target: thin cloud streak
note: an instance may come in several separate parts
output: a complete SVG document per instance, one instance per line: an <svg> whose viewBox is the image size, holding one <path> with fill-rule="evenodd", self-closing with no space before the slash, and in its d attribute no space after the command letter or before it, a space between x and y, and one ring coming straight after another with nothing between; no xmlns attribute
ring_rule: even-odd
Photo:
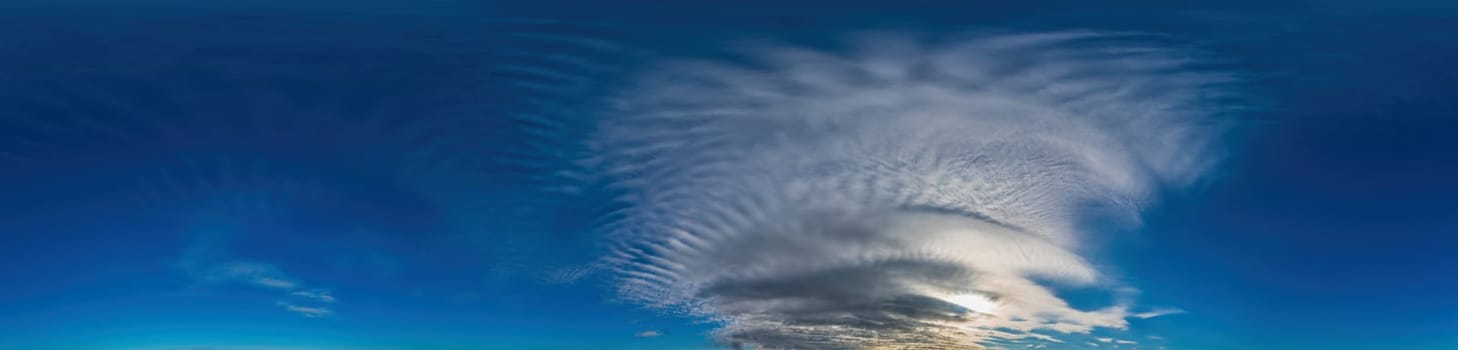
<svg viewBox="0 0 1458 350"><path fill-rule="evenodd" d="M194 272L194 276L202 283L213 285L243 285L282 292L285 296L297 301L320 304L332 304L337 300L328 289L306 288L302 282L284 273L272 264L247 261L225 261L206 266L201 273ZM287 311L311 318L319 318L333 314L333 310L323 305L310 306L284 300L275 303ZM199 262L190 260L184 263L185 266L197 266Z"/></svg>
<svg viewBox="0 0 1458 350"><path fill-rule="evenodd" d="M1147 319L1164 316L1182 314L1186 311L1179 309L1155 309L1157 310L1136 313L1131 315L1132 316L1141 319Z"/></svg>
<svg viewBox="0 0 1458 350"><path fill-rule="evenodd" d="M271 264L255 262L231 261L214 264L206 270L202 281L211 284L240 284L285 292L286 296L311 303L324 304L332 304L337 300L328 289L305 288L303 283L285 274ZM275 303L288 311L310 318L319 318L333 314L333 310L323 305L309 306L282 300Z"/></svg>
<svg viewBox="0 0 1458 350"><path fill-rule="evenodd" d="M314 289L312 290L300 290L289 293L292 296L305 298L324 303L334 303L336 300L329 291L325 290Z"/></svg>
<svg viewBox="0 0 1458 350"><path fill-rule="evenodd" d="M936 348L1059 342L1059 334L1088 334L1097 328L1126 329L1133 305L1129 297L1097 309L1077 309L1058 296L1055 286L1131 290L1096 269L1080 255L1086 218L1136 226L1140 208L1161 189L1192 184L1217 160L1222 111L1214 106L1226 96L1231 77L1194 68L1199 62L1178 51L1131 44L1133 38L1079 32L966 37L937 43L890 35L863 37L846 53L791 47L762 47L748 54L751 64L680 60L660 65L614 101L617 114L601 122L582 163L608 177L625 207L606 228L617 245L608 259L623 297L650 306L705 318L723 325L715 334L724 342L768 348Z"/></svg>
<svg viewBox="0 0 1458 350"><path fill-rule="evenodd" d="M210 283L240 283L264 288L290 290L299 287L299 282L281 272L277 268L270 264L254 262L232 261L217 264L209 268L204 276L204 280Z"/></svg>
<svg viewBox="0 0 1458 350"><path fill-rule="evenodd" d="M321 307L317 307L303 306L281 301L281 302L276 303L281 307L290 312L293 312L308 318L322 318L333 314L333 311L327 308Z"/></svg>

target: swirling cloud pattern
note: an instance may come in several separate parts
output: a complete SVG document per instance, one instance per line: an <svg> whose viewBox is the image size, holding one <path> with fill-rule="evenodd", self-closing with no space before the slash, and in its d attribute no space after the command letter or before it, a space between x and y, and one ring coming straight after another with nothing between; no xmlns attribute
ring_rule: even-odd
<svg viewBox="0 0 1458 350"><path fill-rule="evenodd" d="M1096 288L1127 296L1131 289L1086 260L1089 220L1135 225L1141 208L1160 191L1195 182L1220 156L1219 140L1234 77L1202 67L1197 55L1130 36L1085 32L967 35L956 39L926 40L900 35L869 35L854 40L843 50L768 45L749 50L747 64L713 60L669 60L646 73L612 102L614 113L599 123L583 163L605 175L624 205L608 229L616 245L609 260L624 298L717 322L719 340L761 348L977 348L995 344L1059 342L1061 336L1128 327L1127 318L1139 316L1129 296L1092 309L1074 307L1057 293L1060 287Z"/></svg>

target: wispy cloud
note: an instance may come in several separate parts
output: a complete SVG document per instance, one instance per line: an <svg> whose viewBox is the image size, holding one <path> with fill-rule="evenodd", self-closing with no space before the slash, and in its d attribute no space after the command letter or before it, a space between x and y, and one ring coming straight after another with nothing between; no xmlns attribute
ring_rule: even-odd
<svg viewBox="0 0 1458 350"><path fill-rule="evenodd" d="M319 318L328 316L334 313L332 310L324 307L316 307L296 305L288 302L281 301L276 304L290 312L293 312L309 318Z"/></svg>
<svg viewBox="0 0 1458 350"><path fill-rule="evenodd" d="M310 290L299 290L289 293L292 296L310 299L320 302L327 303L332 303L336 300L328 290L314 289Z"/></svg>
<svg viewBox="0 0 1458 350"><path fill-rule="evenodd" d="M1137 342L1126 340L1112 338L1106 337L1096 337L1095 340L1102 343L1125 344L1137 344Z"/></svg>
<svg viewBox="0 0 1458 350"><path fill-rule="evenodd" d="M644 331L636 333L635 336L638 337L643 337L647 338L656 337L660 336L661 334L659 331L655 330L647 330L649 331Z"/></svg>
<svg viewBox="0 0 1458 350"><path fill-rule="evenodd" d="M1185 311L1180 309L1168 308L1163 309L1157 309L1150 311L1135 313L1130 316L1141 319L1146 319L1163 316L1181 314L1185 313Z"/></svg>
<svg viewBox="0 0 1458 350"><path fill-rule="evenodd" d="M1215 104L1229 78L1191 68L1192 59L1174 50L1129 45L1129 39L1077 32L974 37L931 45L908 37L885 36L856 41L851 52L825 52L793 47L763 48L749 54L752 65L692 60L661 65L616 100L617 114L601 123L584 164L595 167L628 193L619 199L627 207L609 227L618 244L609 258L625 298L710 319L726 325L716 332L722 340L766 348L971 347L984 343L1059 342L1058 334L1088 334L1097 328L1126 329L1132 299L1093 309L1074 308L1047 284L1125 290L1079 255L1085 218L1137 225L1138 210L1156 189L1191 183L1211 165L1221 125Z"/></svg>
<svg viewBox="0 0 1458 350"><path fill-rule="evenodd" d="M216 264L208 268L203 278L210 283L238 283L267 288L289 290L299 287L299 282L281 272L274 266L270 264L254 262L233 261Z"/></svg>
<svg viewBox="0 0 1458 350"><path fill-rule="evenodd" d="M284 273L272 264L246 261L229 261L217 263L200 268L203 272L195 274L200 276L200 281L207 284L224 285L243 285L279 291L285 296L310 303L331 304L337 300L328 289L308 288L299 280ZM276 303L286 310L311 318L318 318L333 314L332 310L324 306L310 306L288 301L282 300Z"/></svg>

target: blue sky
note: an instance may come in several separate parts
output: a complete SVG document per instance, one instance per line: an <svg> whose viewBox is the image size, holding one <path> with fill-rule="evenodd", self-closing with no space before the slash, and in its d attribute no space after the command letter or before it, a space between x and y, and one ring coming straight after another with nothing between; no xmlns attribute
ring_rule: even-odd
<svg viewBox="0 0 1458 350"><path fill-rule="evenodd" d="M1017 334L962 334L942 346L1156 349L1444 349L1458 347L1458 285L1453 194L1458 192L1453 87L1458 7L1414 2L1378 5L1334 1L1082 4L1078 2L928 2L920 7L855 2L718 4L413 1L332 2L24 1L0 5L0 281L0 349L705 349L744 345L835 348L938 341L953 328L993 325ZM909 331L865 326L845 320L916 323ZM819 344L780 330L790 328L832 340ZM1036 326L1007 320L1048 315ZM899 66L932 73L896 75ZM1068 72L1062 79L1026 72ZM810 309L850 316L828 319Z"/></svg>

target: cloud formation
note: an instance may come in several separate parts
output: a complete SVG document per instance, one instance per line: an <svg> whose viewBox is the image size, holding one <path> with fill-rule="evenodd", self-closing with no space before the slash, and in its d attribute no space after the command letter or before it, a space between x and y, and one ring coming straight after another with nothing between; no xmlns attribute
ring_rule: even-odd
<svg viewBox="0 0 1458 350"><path fill-rule="evenodd" d="M316 289L312 289L310 290L299 290L291 292L290 295L292 296L304 298L324 303L332 303L336 300L328 290Z"/></svg>
<svg viewBox="0 0 1458 350"><path fill-rule="evenodd" d="M282 301L276 303L281 307L288 311L293 312L308 318L319 318L331 315L333 311L327 308L321 307L316 307L304 306Z"/></svg>
<svg viewBox="0 0 1458 350"><path fill-rule="evenodd" d="M311 318L325 317L334 313L328 306L337 301L330 290L311 287L300 279L286 273L274 264L255 260L238 260L233 258L227 249L231 239L230 221L213 222L204 220L207 225L194 226L193 241L183 251L182 256L176 261L176 266L191 277L194 282L205 285L240 285L263 289L279 293L281 299L275 303L286 310Z"/></svg>
<svg viewBox="0 0 1458 350"><path fill-rule="evenodd" d="M337 300L328 289L306 288L302 282L282 272L272 264L242 261L228 261L209 265L202 274L201 282L212 284L239 284L280 291L295 301L280 300L276 304L286 310L311 318L318 318L330 315L334 312L323 304L332 304ZM297 303L298 300L320 305L308 306ZM185 266L197 265L197 262L188 262Z"/></svg>
<svg viewBox="0 0 1458 350"><path fill-rule="evenodd" d="M281 272L271 264L253 262L233 261L216 264L208 269L204 276L205 281L212 283L238 283L273 289L291 290L300 286L299 282Z"/></svg>
<svg viewBox="0 0 1458 350"><path fill-rule="evenodd" d="M990 344L1060 342L1060 334L1088 334L1097 328L1126 329L1132 305L1123 299L1098 309L1077 309L1056 294L1057 287L1124 289L1079 255L1086 219L1137 225L1138 210L1160 189L1190 184L1216 160L1221 112L1213 103L1224 97L1229 77L1192 68L1199 62L1180 52L1135 44L1133 38L1078 32L972 36L933 44L900 36L867 36L842 53L791 47L764 47L748 54L748 62L674 61L651 71L615 101L616 114L602 121L590 143L592 157L584 162L608 177L625 207L607 227L617 245L609 261L620 278L621 295L644 304L702 317L723 324L716 334L722 341L765 348L867 349L978 348Z"/></svg>

